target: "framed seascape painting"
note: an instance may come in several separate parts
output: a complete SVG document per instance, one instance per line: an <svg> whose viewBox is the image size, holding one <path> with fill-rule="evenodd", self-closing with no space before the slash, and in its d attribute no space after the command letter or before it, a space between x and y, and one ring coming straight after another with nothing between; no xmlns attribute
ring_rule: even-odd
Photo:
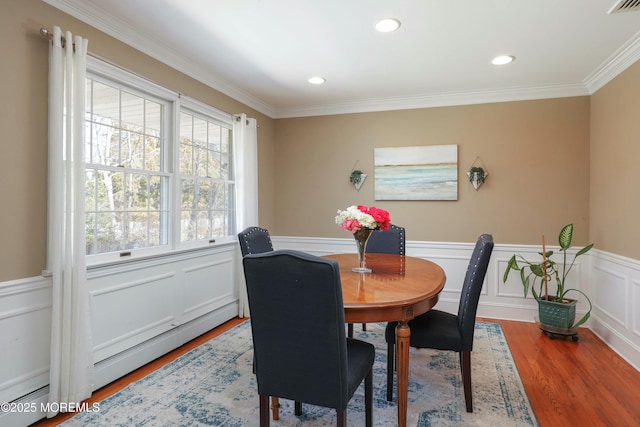
<svg viewBox="0 0 640 427"><path fill-rule="evenodd" d="M391 148L376 148L374 152L374 174L375 200L457 200L458 190L458 166L457 145L437 145L432 146L397 147Z"/></svg>

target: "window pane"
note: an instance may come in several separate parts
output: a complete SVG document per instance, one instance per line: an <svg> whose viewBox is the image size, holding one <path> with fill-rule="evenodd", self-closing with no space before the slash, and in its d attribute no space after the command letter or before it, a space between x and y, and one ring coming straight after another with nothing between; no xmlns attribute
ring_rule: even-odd
<svg viewBox="0 0 640 427"><path fill-rule="evenodd" d="M122 111L121 113L122 127L129 129L142 131L144 128L144 105L145 103L143 98L123 91L122 94Z"/></svg>
<svg viewBox="0 0 640 427"><path fill-rule="evenodd" d="M162 166L161 147L161 142L159 138L151 136L147 136L145 140L144 151L144 155L145 163L141 168L154 171L160 171Z"/></svg>
<svg viewBox="0 0 640 427"><path fill-rule="evenodd" d="M180 146L180 173L184 175L193 175L193 146L185 142L182 142Z"/></svg>
<svg viewBox="0 0 640 427"><path fill-rule="evenodd" d="M192 139L194 143L200 146L206 146L207 140L207 122L201 119L194 117L193 120L193 135Z"/></svg>
<svg viewBox="0 0 640 427"><path fill-rule="evenodd" d="M229 147L231 129L211 119L184 111L179 115L184 122L180 124L181 134L180 163L181 185L181 241L204 240L231 234L229 217L232 204L232 195L226 190L231 183L228 165L230 160Z"/></svg>
<svg viewBox="0 0 640 427"><path fill-rule="evenodd" d="M125 176L123 172L108 172L102 175L105 177L105 185L107 188L107 202L108 204L107 209L115 211L121 211L125 210Z"/></svg>
<svg viewBox="0 0 640 427"><path fill-rule="evenodd" d="M100 253L139 248L168 243L169 217L166 213L170 203L168 180L170 170L164 170L163 158L168 149L166 138L167 128L163 118L164 104L150 96L127 89L114 81L112 86L90 78L91 83L87 87L91 92L87 97L87 115L85 148L88 163L86 169L87 253Z"/></svg>
<svg viewBox="0 0 640 427"><path fill-rule="evenodd" d="M161 217L160 213L154 212L150 212L148 215L149 222L148 229L149 234L148 237L148 246L158 246L162 244L161 237L162 224Z"/></svg>
<svg viewBox="0 0 640 427"><path fill-rule="evenodd" d="M116 88L98 82L94 82L93 89L93 96L91 97L93 104L91 109L93 114L92 119L93 121L105 123L115 126L119 126L120 114L120 91Z"/></svg>
<svg viewBox="0 0 640 427"><path fill-rule="evenodd" d="M159 212L162 208L162 196L168 189L168 177L153 176L149 176L149 187L148 191L149 203L149 211Z"/></svg>
<svg viewBox="0 0 640 427"><path fill-rule="evenodd" d="M149 195L149 188L148 177L145 175L132 175L128 181L128 188L126 193L127 195L128 201L127 205L128 209L136 211L148 211Z"/></svg>
<svg viewBox="0 0 640 427"><path fill-rule="evenodd" d="M194 175L205 177L207 176L207 150L202 147L199 143L197 146L194 146L194 151L193 155L194 163Z"/></svg>
<svg viewBox="0 0 640 427"><path fill-rule="evenodd" d="M212 152L209 157L208 165L208 169L209 173L208 176L215 179L224 178L221 174L220 153Z"/></svg>
<svg viewBox="0 0 640 427"><path fill-rule="evenodd" d="M196 211L189 210L183 209L181 212L181 241L190 241L195 240L196 222L195 217Z"/></svg>
<svg viewBox="0 0 640 427"><path fill-rule="evenodd" d="M141 211L142 212L130 211L128 215L128 223L126 224L127 234L127 240L126 249L131 249L147 247L148 246L147 242L148 226L148 217L147 212Z"/></svg>
<svg viewBox="0 0 640 427"><path fill-rule="evenodd" d="M181 191L181 201L182 199L181 205L183 210L189 210L194 208L195 192L195 181L191 179L182 180Z"/></svg>
<svg viewBox="0 0 640 427"><path fill-rule="evenodd" d="M162 107L159 103L149 100L145 100L145 134L156 137L160 136L162 133L162 115Z"/></svg>
<svg viewBox="0 0 640 427"><path fill-rule="evenodd" d="M123 213L108 212L110 213L96 213L96 225L95 229L96 233L96 252L101 253L121 250L124 249L122 242L123 232L122 228L123 224Z"/></svg>

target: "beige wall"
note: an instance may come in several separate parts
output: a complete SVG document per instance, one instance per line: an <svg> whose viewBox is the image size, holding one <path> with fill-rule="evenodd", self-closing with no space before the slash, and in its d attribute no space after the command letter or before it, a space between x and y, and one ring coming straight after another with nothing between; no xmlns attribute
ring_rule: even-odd
<svg viewBox="0 0 640 427"><path fill-rule="evenodd" d="M589 205L589 97L569 98L397 111L277 120L275 153L276 217L274 235L341 237L348 236L333 222L336 211L353 204L375 205L390 211L392 221L407 228L407 240L471 242L482 232L492 233L497 243L539 244L544 233L549 244L555 243L560 227L572 221L576 227L574 244L586 244L588 237ZM459 201L374 201L373 148L428 145L457 144L459 160ZM479 155L489 173L486 183L476 192L468 181L465 173ZM369 175L359 193L350 185L348 178L356 160L359 168Z"/></svg>
<svg viewBox="0 0 640 427"><path fill-rule="evenodd" d="M3 249L0 259L0 281L36 276L45 268L46 244L47 144L47 92L48 42L38 34L41 27L52 29L55 25L89 39L89 49L91 53L173 90L202 101L229 113L245 113L258 119L260 199L260 222L268 227L273 226L274 211L273 160L274 124L273 120L127 46L91 27L67 15L39 0L4 0L0 5L0 48L5 56L0 67L0 85L3 101L0 107L0 127L2 134L0 145L0 192L3 207L0 211L0 233Z"/></svg>
<svg viewBox="0 0 640 427"><path fill-rule="evenodd" d="M635 217L640 208L631 163L639 158L640 64L636 64L592 96L558 99L303 118L273 120L127 46L39 0L7 0L0 5L0 48L11 59L0 66L0 84L5 102L0 107L0 123L3 139L0 143L0 192L4 206L0 211L0 231L4 248L0 263L0 281L36 276L45 267L46 225L47 136L46 121L48 44L38 33L39 28L57 25L88 38L90 52L169 88L205 102L230 113L245 112L259 121L260 225L269 227L273 235L347 237L333 221L336 211L352 204L372 204L390 210L393 222L406 226L409 240L472 242L479 233L492 232L498 243L538 244L542 233L553 243L560 226L572 221L576 226L576 245L593 241L601 249L640 260ZM374 201L373 150L377 147L432 145L457 143L459 151L459 201ZM465 172L479 155L491 175L477 193L467 181ZM357 160L359 168L370 175L359 193L350 185L347 178Z"/></svg>
<svg viewBox="0 0 640 427"><path fill-rule="evenodd" d="M635 164L640 162L640 62L637 62L597 92L592 97L591 132L590 236L596 243L598 249L636 259L640 259L640 229L639 225L640 199L639 180L635 173Z"/></svg>

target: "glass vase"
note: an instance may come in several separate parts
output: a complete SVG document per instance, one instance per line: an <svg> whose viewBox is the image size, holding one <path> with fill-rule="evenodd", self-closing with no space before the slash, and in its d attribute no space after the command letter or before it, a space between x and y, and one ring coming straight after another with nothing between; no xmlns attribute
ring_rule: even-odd
<svg viewBox="0 0 640 427"><path fill-rule="evenodd" d="M362 273L369 273L373 271L366 267L365 251L367 242L373 230L369 229L362 229L353 233L356 242L358 254L358 266L352 269L353 272Z"/></svg>

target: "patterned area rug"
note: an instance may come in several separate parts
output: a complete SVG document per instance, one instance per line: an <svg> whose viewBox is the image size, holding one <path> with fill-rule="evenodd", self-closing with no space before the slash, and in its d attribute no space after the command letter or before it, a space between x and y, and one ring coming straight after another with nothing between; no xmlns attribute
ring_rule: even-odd
<svg viewBox="0 0 640 427"><path fill-rule="evenodd" d="M62 426L226 426L257 426L259 418L255 377L252 373L252 346L250 325L247 321L191 351L101 402L99 412L77 414ZM465 408L457 353L424 349L411 349L408 426L534 426L538 425L501 328L498 324L481 322L476 324L472 368L474 413L466 413ZM384 324L368 324L366 332L361 331L360 325L354 325L356 337L373 343L376 347L376 359L374 367L374 426L397 426L397 408L395 402L386 401L386 345L384 341ZM293 414L293 402L281 399L280 420L271 422L271 426L335 426L335 410L303 405L303 415L298 417ZM350 402L347 412L349 426L364 426L364 392L362 384Z"/></svg>

